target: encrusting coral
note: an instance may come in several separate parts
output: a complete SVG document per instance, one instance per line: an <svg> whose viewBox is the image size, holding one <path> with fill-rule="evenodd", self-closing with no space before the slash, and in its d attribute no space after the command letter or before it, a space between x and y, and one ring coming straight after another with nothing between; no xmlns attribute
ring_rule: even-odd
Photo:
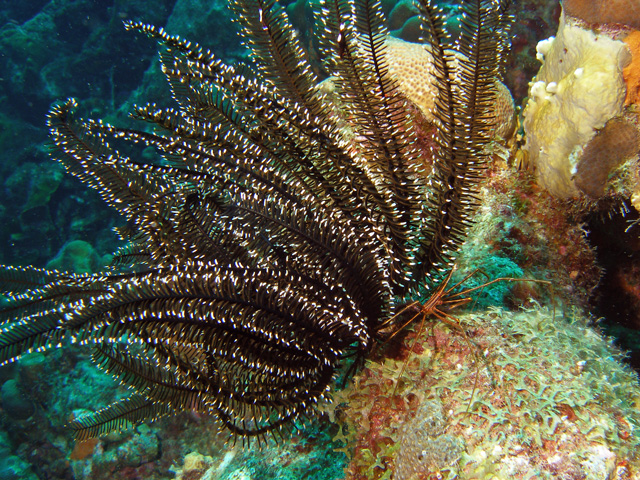
<svg viewBox="0 0 640 480"><path fill-rule="evenodd" d="M636 0L563 0L562 2L565 12L572 17L578 18L587 23L597 25L610 24L627 26L636 29L640 29L640 3Z"/></svg>
<svg viewBox="0 0 640 480"><path fill-rule="evenodd" d="M587 479L635 479L640 468L637 405L640 399L636 373L620 364L621 354L587 325L587 319L577 311L563 313L537 306L518 312L497 309L460 316L462 331L437 322L428 324L417 341L414 332L406 337L402 356L371 363L337 399L344 401L342 415L346 437L357 444L346 479L370 479L393 478L397 480L423 478L494 479L556 478ZM402 369L408 356L407 369Z"/></svg>
<svg viewBox="0 0 640 480"><path fill-rule="evenodd" d="M637 156L640 145L640 135L635 124L622 118L613 118L600 130L595 135L584 148L579 157L575 170L574 184L579 190L590 198L597 199L604 195L607 184L611 182L611 175L624 161Z"/></svg>
<svg viewBox="0 0 640 480"><path fill-rule="evenodd" d="M631 56L631 60L627 66L623 69L623 77L627 88L627 92L625 100L626 105L637 103L640 96L640 31L634 31L627 35L623 40L629 49Z"/></svg>
<svg viewBox="0 0 640 480"><path fill-rule="evenodd" d="M636 374L621 362L623 355L595 330L588 316L575 304L584 304L599 276L583 232L567 223L550 195L535 185L526 174L496 169L483 191L483 209L457 262L467 273L475 268L489 271L503 254L533 278L553 278L553 289L531 282L516 282L502 308L490 307L480 299L485 292L493 298L489 305L501 304L490 287L474 293L474 312L450 312L461 320L459 329L438 320L428 320L421 329L418 320L400 344L388 346L387 358L377 356L346 390L334 394L335 404L327 408L344 426L336 438L344 438L352 458L346 479L389 479L444 478L506 480L526 478L553 479L638 479L640 460L634 452L640 444L639 387ZM479 272L464 285L476 285L486 280ZM491 272L490 279L507 273L507 268L501 265L497 274ZM537 252L550 256L546 261Z"/></svg>

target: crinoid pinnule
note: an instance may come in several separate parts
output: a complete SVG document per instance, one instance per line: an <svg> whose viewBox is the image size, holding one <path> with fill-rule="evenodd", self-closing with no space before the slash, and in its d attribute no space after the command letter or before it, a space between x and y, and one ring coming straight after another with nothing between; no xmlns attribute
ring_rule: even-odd
<svg viewBox="0 0 640 480"><path fill-rule="evenodd" d="M13 296L0 312L4 324L0 337L0 362L12 362L29 351L50 349L71 342L94 345L94 362L134 391L131 397L72 423L78 438L97 436L146 419L188 410L212 413L234 434L248 437L274 433L309 415L339 373L347 355L363 361L379 333L378 327L397 310L397 297L409 295L420 284L447 271L471 221L476 204L474 193L487 161L485 147L491 136L491 108L506 1L465 1L462 33L455 43L449 43L441 13L427 1L421 2L425 28L434 59L437 82L436 118L438 151L431 172L423 172L414 143L412 118L388 68L384 20L377 0L325 0L318 15L321 47L344 110L340 121L317 86L318 81L281 6L274 0L232 0L232 6L256 64L226 66L209 51L149 25L129 21L125 27L142 32L160 43L162 70L170 84L176 107L136 106L133 116L151 126L138 131L74 117L74 100L55 104L48 117L55 158L72 174L96 190L124 217L126 226L118 230L128 244L116 253L111 269L101 274L75 275L32 268L2 267L0 280L4 292ZM138 161L129 145L156 148L158 161Z"/></svg>

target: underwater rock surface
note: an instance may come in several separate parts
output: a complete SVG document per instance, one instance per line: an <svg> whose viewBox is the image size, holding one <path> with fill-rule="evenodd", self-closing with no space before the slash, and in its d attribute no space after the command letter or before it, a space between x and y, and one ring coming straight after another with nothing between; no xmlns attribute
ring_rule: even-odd
<svg viewBox="0 0 640 480"><path fill-rule="evenodd" d="M640 440L638 436L640 391L635 372L621 364L622 355L588 325L588 320L577 311L556 312L540 306L516 312L495 309L460 316L461 331L429 321L418 340L410 333L404 341L408 347L400 357L369 364L352 385L337 395L344 421L344 437L357 445L346 478L427 478L438 473L443 478L475 479L568 478L606 479L611 478L638 478ZM414 429L420 424L420 434Z"/></svg>

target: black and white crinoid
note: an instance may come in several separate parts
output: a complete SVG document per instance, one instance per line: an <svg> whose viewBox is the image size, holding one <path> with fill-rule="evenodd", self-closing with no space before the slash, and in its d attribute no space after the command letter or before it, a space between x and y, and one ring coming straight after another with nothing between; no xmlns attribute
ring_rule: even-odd
<svg viewBox="0 0 640 480"><path fill-rule="evenodd" d="M232 0L231 5L253 57L253 65L225 65L206 49L148 25L132 22L125 25L159 41L162 70L170 83L175 107L148 105L136 108L132 116L148 125L138 131L74 117L74 100L54 105L48 118L55 157L72 174L96 190L127 222L118 231L126 242L105 273L83 275L24 267L1 267L0 284L10 299L1 309L0 362L11 362L28 352L74 343L93 345L93 361L133 390L130 397L71 423L79 439L97 436L149 418L190 410L213 414L236 436L258 436L278 431L311 414L350 356L361 362L380 336L380 325L398 309L398 300L449 269L478 203L474 194L488 158L485 148L495 125L491 114L504 30L508 27L507 0L467 0L461 6L461 35L450 41L441 11L427 0L419 4L426 41L434 62L436 149L427 172L416 144L412 117L389 69L384 21L378 0L325 0L317 16L320 49L341 107L339 116L330 105L282 7L274 0ZM156 148L158 161L142 161L122 145Z"/></svg>

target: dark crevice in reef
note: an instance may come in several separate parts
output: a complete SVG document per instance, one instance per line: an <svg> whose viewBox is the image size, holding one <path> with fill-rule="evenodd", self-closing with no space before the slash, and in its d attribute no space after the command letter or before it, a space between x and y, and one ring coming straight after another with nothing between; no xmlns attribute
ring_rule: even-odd
<svg viewBox="0 0 640 480"><path fill-rule="evenodd" d="M638 214L634 212L626 215L619 214L613 215L609 218L595 217L588 222L589 240L596 249L598 262L604 269L603 277L595 291L592 302L595 316L602 317L601 323L604 333L615 338L618 346L629 353L627 361L636 371L640 371L640 226L633 226L627 232L631 222L638 219Z"/></svg>

